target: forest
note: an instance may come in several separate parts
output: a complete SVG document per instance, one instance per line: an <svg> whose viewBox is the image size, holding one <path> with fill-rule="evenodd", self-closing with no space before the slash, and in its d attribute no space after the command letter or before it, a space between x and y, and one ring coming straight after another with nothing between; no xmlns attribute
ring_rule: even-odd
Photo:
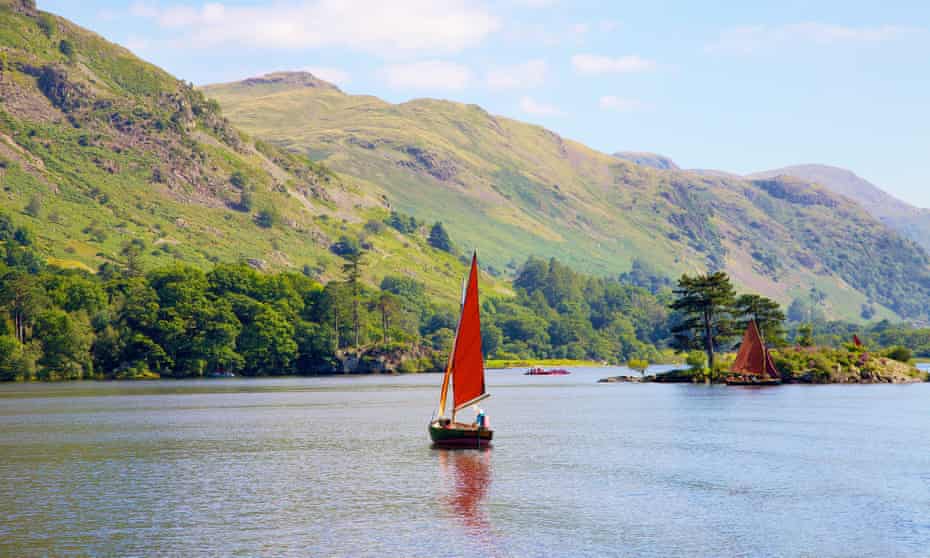
<svg viewBox="0 0 930 558"><path fill-rule="evenodd" d="M263 273L244 263L220 263L208 270L181 264L145 270L139 262L142 246L131 242L122 247L120 264L106 263L95 273L49 265L34 249L31 231L0 215L0 239L4 256L0 268L0 380L44 380L196 377L230 373L248 376L305 375L350 371L343 366L346 357L396 357L396 370L411 372L441 370L455 334L457 308L431 299L424 284L406 276L386 276L376 288L361 281L367 253L352 242L344 254L343 278L323 284L300 272ZM682 278L676 283L637 260L630 271L610 279L577 273L559 261L529 257L512 278L515 296L482 298L483 351L486 357L501 359L582 359L617 364L634 360L652 362L668 359L672 349L684 353L705 347L701 329L690 319L686 291L701 281L722 282L725 294L714 334L714 350L729 351L749 316L759 320L775 345L796 341L796 330L785 336L783 315L777 304L757 295L736 296L725 274ZM864 329L853 324L820 322L800 328L822 345L840 345L856 332L876 346L904 345L919 355L930 354L930 332L883 322ZM449 241L438 223L432 232L439 245Z"/></svg>

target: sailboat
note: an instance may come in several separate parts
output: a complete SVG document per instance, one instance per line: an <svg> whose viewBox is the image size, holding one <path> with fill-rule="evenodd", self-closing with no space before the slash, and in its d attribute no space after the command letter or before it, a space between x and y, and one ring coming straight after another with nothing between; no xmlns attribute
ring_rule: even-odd
<svg viewBox="0 0 930 558"><path fill-rule="evenodd" d="M478 268L476 252L472 260L469 276L465 284L460 317L452 351L447 362L441 389L437 417L429 423L428 431L434 444L441 447L483 447L489 445L494 433L483 420L469 424L456 422L456 413L490 396L486 390L481 342L480 313L478 294ZM451 418L445 416L450 385L453 391Z"/></svg>
<svg viewBox="0 0 930 558"><path fill-rule="evenodd" d="M775 366L771 355L764 342L756 321L752 320L747 328L738 354L731 368L731 373L726 379L726 385L760 386L769 385L777 385L781 383L781 377Z"/></svg>

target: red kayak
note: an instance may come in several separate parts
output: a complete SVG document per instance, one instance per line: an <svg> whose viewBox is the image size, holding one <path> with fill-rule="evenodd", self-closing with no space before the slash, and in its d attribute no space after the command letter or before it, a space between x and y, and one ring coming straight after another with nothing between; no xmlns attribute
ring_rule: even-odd
<svg viewBox="0 0 930 558"><path fill-rule="evenodd" d="M554 369L546 370L538 367L536 368L532 368L523 374L526 375L540 375L544 376L555 375L568 375L571 373L567 370L563 369Z"/></svg>

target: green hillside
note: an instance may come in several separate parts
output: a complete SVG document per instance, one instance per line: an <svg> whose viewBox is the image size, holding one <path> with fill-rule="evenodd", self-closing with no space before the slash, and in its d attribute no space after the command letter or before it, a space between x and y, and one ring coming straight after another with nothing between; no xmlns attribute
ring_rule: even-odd
<svg viewBox="0 0 930 558"><path fill-rule="evenodd" d="M119 264L127 241L144 243L143 262L150 267L176 261L207 267L211 262L244 260L260 269L304 271L323 280L339 276L343 260L330 249L344 235L370 245L367 273L371 283L388 273L409 275L425 282L435 294L453 301L464 267L455 256L431 249L425 242L426 229L405 234L375 225L390 213L382 192L376 184L343 177L303 156L251 139L237 130L222 116L218 105L190 86L106 40L57 16L37 11L32 0L0 0L0 184L4 190L0 207L16 224L33 230L38 247L54 264L95 270L102 264Z"/></svg>
<svg viewBox="0 0 930 558"><path fill-rule="evenodd" d="M807 164L786 167L752 174L749 178L763 178L784 175L796 177L820 185L860 203L869 213L906 237L923 246L925 250L930 250L930 210L913 206L893 196L849 170L825 165Z"/></svg>
<svg viewBox="0 0 930 558"><path fill-rule="evenodd" d="M749 180L640 165L598 152L540 127L489 114L478 106L422 98L397 105L369 96L349 95L307 73L278 73L234 83L205 87L205 95L218 101L231 121L258 137L321 162L371 188L382 187L393 205L420 218L446 222L455 238L481 249L487 262L501 270L532 255L554 256L582 271L611 275L628 270L634 258L647 261L670 275L713 268L727 270L741 286L787 303L816 292L829 316L852 319L875 312L874 317L924 317L930 296L927 255L847 199L820 187L788 179Z"/></svg>

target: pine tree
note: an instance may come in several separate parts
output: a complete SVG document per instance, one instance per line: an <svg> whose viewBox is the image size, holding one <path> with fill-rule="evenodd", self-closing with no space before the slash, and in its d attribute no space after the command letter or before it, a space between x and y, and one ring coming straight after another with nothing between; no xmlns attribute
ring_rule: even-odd
<svg viewBox="0 0 930 558"><path fill-rule="evenodd" d="M737 323L739 329L743 330L747 328L750 321L755 320L767 344L774 345L783 345L785 341L785 333L784 324L786 317L779 304L773 300L756 294L744 294L737 298L735 304L735 315L738 316Z"/></svg>
<svg viewBox="0 0 930 558"><path fill-rule="evenodd" d="M354 345L357 351L360 344L360 315L359 310L361 290L361 276L363 252L356 252L345 256L346 262L343 266L343 272L346 276L346 285L350 288L353 299L353 317Z"/></svg>
<svg viewBox="0 0 930 558"><path fill-rule="evenodd" d="M682 352L697 349L703 350L707 356L707 363L710 370L714 369L716 349L735 335L732 315L735 298L735 292L727 273L717 272L711 274L694 276L682 275L674 292L677 298L669 307L680 314L680 321L670 330L673 335L672 346Z"/></svg>

